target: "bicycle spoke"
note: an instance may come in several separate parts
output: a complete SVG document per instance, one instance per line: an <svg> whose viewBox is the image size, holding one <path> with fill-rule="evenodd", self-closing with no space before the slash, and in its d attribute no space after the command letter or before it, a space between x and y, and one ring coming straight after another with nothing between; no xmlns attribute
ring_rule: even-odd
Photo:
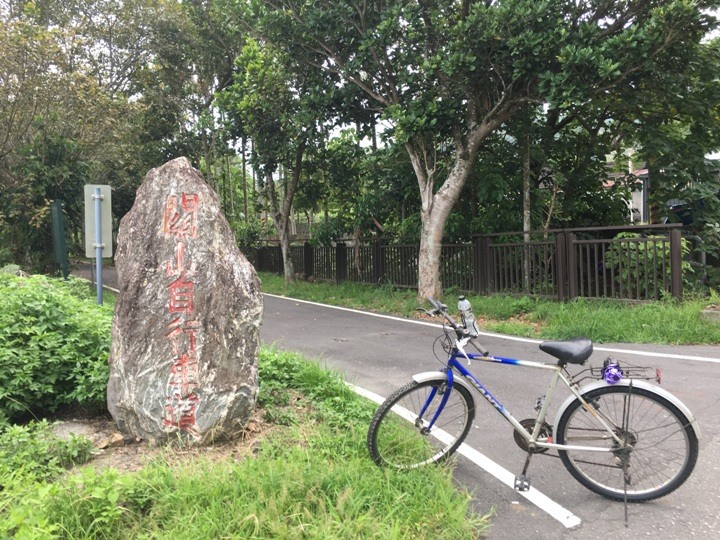
<svg viewBox="0 0 720 540"><path fill-rule="evenodd" d="M609 425L614 426L616 440L603 428L597 419L578 403L568 409L558 425L559 443L577 446L592 446L609 450L601 453L578 450L561 451L561 458L570 472L587 487L609 497L624 500L626 490L628 501L655 498L675 489L688 476L694 465L697 452L697 440L689 438L687 422L668 402L651 392L638 388L626 387L603 387L591 393L587 400Z"/></svg>
<svg viewBox="0 0 720 540"><path fill-rule="evenodd" d="M474 416L474 403L471 395L464 387L458 387L451 390L446 403L431 430L427 429L435 417L444 397L445 381L441 380L422 383L411 383L394 394L381 406L371 424L368 434L368 446L375 461L380 464L387 464L400 468L412 468L429 463L441 461L454 452L467 434ZM423 409L424 413L422 419L417 415Z"/></svg>

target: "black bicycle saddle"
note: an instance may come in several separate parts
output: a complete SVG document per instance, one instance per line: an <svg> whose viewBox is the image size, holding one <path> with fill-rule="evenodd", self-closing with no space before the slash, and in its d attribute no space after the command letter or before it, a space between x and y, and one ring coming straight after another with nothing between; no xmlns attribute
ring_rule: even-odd
<svg viewBox="0 0 720 540"><path fill-rule="evenodd" d="M589 358L593 351L593 345L590 339L583 337L578 337L560 341L547 341L543 342L538 346L541 350L559 359L561 363L582 364Z"/></svg>

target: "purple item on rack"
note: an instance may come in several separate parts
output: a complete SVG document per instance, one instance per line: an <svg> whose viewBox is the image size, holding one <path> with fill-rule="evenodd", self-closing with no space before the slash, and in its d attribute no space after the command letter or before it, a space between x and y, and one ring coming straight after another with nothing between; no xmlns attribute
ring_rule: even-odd
<svg viewBox="0 0 720 540"><path fill-rule="evenodd" d="M612 363L606 366L603 371L603 377L605 381L609 384L615 384L621 380L623 376L623 373L618 364Z"/></svg>

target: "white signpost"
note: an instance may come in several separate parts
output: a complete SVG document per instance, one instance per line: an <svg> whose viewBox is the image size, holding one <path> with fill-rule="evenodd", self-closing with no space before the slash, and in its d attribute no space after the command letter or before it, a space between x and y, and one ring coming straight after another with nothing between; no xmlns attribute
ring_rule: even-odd
<svg viewBox="0 0 720 540"><path fill-rule="evenodd" d="M86 257L96 259L97 304L102 304L102 258L112 258L112 224L111 201L111 189L109 185L84 185L85 217L85 247Z"/></svg>

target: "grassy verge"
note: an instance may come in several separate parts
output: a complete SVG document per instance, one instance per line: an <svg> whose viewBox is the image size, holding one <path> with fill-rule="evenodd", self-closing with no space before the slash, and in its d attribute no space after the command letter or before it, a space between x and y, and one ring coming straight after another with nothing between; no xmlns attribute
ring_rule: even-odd
<svg viewBox="0 0 720 540"><path fill-rule="evenodd" d="M231 459L215 462L201 459L180 466L160 459L140 472L123 474L111 469L99 472L90 467L64 476L58 476L51 482L45 475L16 473L13 466L3 466L11 457L0 440L0 537L33 538L318 538L418 538L478 538L487 526L487 519L472 513L468 494L457 490L448 468L432 467L402 473L377 467L370 461L365 448L365 435L374 406L351 392L339 377L293 354L264 349L260 357L261 405L275 425L254 456L237 462ZM24 461L46 462L49 444L23 451Z"/></svg>
<svg viewBox="0 0 720 540"><path fill-rule="evenodd" d="M558 339L580 335L584 335L599 343L607 342L674 344L720 344L720 325L700 319L700 313L707 305L720 303L719 297L687 299L681 302L672 300L637 304L608 300L581 300L567 303L524 297L469 295L469 299L482 328L489 331L542 339ZM264 292L313 301L405 316L414 316L417 307L416 292L411 290L401 290L386 286L376 287L347 282L339 284L300 282L286 285L282 276L262 272L262 288ZM443 299L445 303L454 308L457 302L457 293L448 290Z"/></svg>

